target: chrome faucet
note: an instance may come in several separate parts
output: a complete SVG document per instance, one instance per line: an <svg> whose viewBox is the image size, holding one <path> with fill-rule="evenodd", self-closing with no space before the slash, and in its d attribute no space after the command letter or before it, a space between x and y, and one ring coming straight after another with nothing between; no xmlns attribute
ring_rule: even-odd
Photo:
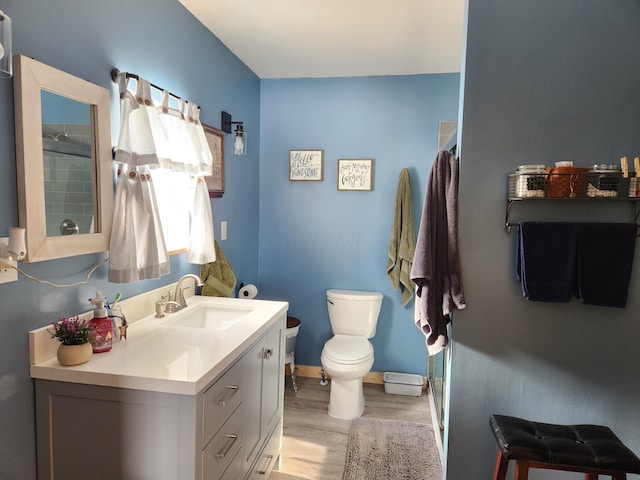
<svg viewBox="0 0 640 480"><path fill-rule="evenodd" d="M202 280L198 275L192 274L186 274L179 279L177 283L173 299L180 306L173 311L177 311L187 307L187 304L184 295L183 290L190 287L181 287L184 281L190 278L194 280L197 286L201 286L204 284Z"/></svg>

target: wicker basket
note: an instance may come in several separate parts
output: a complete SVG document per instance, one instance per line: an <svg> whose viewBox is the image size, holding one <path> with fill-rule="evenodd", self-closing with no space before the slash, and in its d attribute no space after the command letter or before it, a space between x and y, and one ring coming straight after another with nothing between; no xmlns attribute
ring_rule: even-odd
<svg viewBox="0 0 640 480"><path fill-rule="evenodd" d="M579 198L584 197L584 191L589 168L571 167L549 167L546 172L547 173L546 184L546 196L550 198Z"/></svg>

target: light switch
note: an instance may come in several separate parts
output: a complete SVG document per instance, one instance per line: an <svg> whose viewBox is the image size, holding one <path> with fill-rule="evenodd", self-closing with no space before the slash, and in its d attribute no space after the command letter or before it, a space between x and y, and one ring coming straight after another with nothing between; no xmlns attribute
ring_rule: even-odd
<svg viewBox="0 0 640 480"><path fill-rule="evenodd" d="M223 241L227 239L227 223L226 221L222 221L221 224L221 240Z"/></svg>

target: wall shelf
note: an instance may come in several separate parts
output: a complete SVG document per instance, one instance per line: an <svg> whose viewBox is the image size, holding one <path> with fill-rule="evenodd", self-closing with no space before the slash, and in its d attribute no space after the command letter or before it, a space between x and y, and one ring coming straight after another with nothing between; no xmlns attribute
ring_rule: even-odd
<svg viewBox="0 0 640 480"><path fill-rule="evenodd" d="M638 207L639 196L629 196L629 193L636 193L638 181L635 177L629 178L623 177L619 174L606 174L606 177L591 173L571 174L541 173L531 174L511 173L508 177L507 203L505 214L505 232L510 235L512 227L518 227L519 224L510 221L511 210L516 202L598 202L602 203L611 202L632 202L634 206L633 222L637 224L640 214Z"/></svg>

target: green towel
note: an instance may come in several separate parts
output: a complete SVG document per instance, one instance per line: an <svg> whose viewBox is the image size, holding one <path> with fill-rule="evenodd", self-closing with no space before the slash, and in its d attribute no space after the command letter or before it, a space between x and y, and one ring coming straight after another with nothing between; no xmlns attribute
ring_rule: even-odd
<svg viewBox="0 0 640 480"><path fill-rule="evenodd" d="M415 231L411 183L408 169L404 168L400 173L399 183L396 197L393 222L390 239L387 264L387 274L395 291L401 287L402 305L406 306L412 299L414 292L414 285L410 277L415 249Z"/></svg>
<svg viewBox="0 0 640 480"><path fill-rule="evenodd" d="M229 263L217 241L214 240L216 259L215 261L200 266L200 277L204 283L200 294L206 296L225 297L230 297L236 284L236 279L232 269Z"/></svg>

